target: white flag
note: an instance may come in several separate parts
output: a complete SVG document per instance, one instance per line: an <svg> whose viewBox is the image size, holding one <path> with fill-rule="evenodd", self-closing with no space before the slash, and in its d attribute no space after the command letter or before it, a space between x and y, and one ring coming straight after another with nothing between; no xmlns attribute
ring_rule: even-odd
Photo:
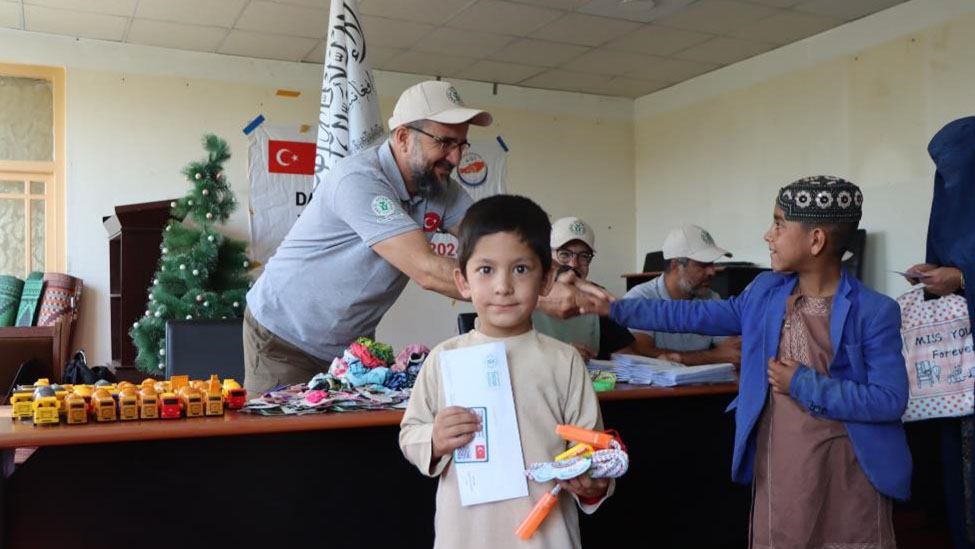
<svg viewBox="0 0 975 549"><path fill-rule="evenodd" d="M506 152L497 140L487 142L472 142L470 148L462 157L460 162L452 173L452 177L461 185L474 201L498 194L506 193ZM431 250L438 255L455 258L459 247L458 240L449 233L442 231L434 234L430 241Z"/></svg>
<svg viewBox="0 0 975 549"><path fill-rule="evenodd" d="M372 145L385 135L380 117L379 104L356 0L331 0L329 25L326 36L326 48L322 86L319 126L317 139L316 186L321 182L335 163Z"/></svg>
<svg viewBox="0 0 975 549"><path fill-rule="evenodd" d="M315 149L313 132L304 132L297 126L281 125L265 122L249 131L248 167L250 188L249 201L250 257L261 264L266 264L312 197L314 181Z"/></svg>

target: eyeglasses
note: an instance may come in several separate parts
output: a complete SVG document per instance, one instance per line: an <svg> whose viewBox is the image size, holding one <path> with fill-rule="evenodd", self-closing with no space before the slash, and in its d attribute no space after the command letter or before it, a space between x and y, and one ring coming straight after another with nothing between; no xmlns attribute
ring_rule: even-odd
<svg viewBox="0 0 975 549"><path fill-rule="evenodd" d="M575 257L578 258L579 265L589 265L591 262L595 254L594 252L585 252L587 251L576 252L566 249L558 249L556 252L556 257L560 263L567 264Z"/></svg>
<svg viewBox="0 0 975 549"><path fill-rule="evenodd" d="M450 155L454 150L460 149L461 156L468 151L471 145L467 140L458 142L452 138L443 137L431 134L419 128L411 126L405 126L409 129L417 132L429 137L439 144L440 150Z"/></svg>

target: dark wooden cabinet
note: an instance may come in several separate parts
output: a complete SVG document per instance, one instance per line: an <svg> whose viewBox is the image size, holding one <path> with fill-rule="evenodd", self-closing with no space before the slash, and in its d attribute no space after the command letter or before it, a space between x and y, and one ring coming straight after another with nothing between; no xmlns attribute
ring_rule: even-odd
<svg viewBox="0 0 975 549"><path fill-rule="evenodd" d="M103 218L103 223L109 235L111 342L112 366L118 371L133 368L137 351L127 333L135 321L144 314L148 296L147 292L157 267L163 230L170 217L171 200L153 202L116 206L114 215Z"/></svg>
<svg viewBox="0 0 975 549"><path fill-rule="evenodd" d="M62 316L51 326L7 327L0 328L0 392L0 400L14 383L20 365L29 360L36 361L36 370L22 373L23 377L19 381L23 383L31 383L38 378L47 377L53 382L61 382L62 368L69 357L71 324L70 316Z"/></svg>

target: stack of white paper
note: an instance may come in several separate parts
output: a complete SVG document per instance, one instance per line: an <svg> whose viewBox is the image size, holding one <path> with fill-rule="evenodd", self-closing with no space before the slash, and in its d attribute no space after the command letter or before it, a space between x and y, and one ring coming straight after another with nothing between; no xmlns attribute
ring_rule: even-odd
<svg viewBox="0 0 975 549"><path fill-rule="evenodd" d="M721 383L732 382L736 381L735 366L730 363L723 363L688 367L683 366L655 371L652 376L652 384L662 386L672 386L705 383Z"/></svg>
<svg viewBox="0 0 975 549"><path fill-rule="evenodd" d="M616 372L616 364L611 360L607 360L591 359L586 363L587 370L592 371L604 371L614 373Z"/></svg>
<svg viewBox="0 0 975 549"><path fill-rule="evenodd" d="M637 355L623 354L613 354L613 360L615 367L613 371L617 374L618 381L634 384L649 384L669 387L679 385L706 383L721 383L736 381L735 366L729 363L715 364L688 367L679 363Z"/></svg>
<svg viewBox="0 0 975 549"><path fill-rule="evenodd" d="M614 372L617 373L618 381L636 384L649 384L653 383L653 376L655 371L685 367L677 363L638 355L624 354L614 354L613 359L615 366Z"/></svg>

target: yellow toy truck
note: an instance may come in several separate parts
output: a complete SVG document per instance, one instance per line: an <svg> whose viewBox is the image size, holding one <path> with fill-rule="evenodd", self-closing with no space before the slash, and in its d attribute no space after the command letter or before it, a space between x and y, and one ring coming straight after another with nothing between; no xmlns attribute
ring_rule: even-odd
<svg viewBox="0 0 975 549"><path fill-rule="evenodd" d="M139 419L138 393L135 384L131 384L120 390L118 397L118 410L119 420L124 421L135 420Z"/></svg>
<svg viewBox="0 0 975 549"><path fill-rule="evenodd" d="M182 387L177 394L180 400L181 407L186 417L202 417L204 414L203 402L201 393L196 389L187 385Z"/></svg>
<svg viewBox="0 0 975 549"><path fill-rule="evenodd" d="M158 396L152 384L146 385L144 383L138 394L139 412L140 419L155 419L159 418L159 405Z"/></svg>
<svg viewBox="0 0 975 549"><path fill-rule="evenodd" d="M92 414L96 422L112 422L116 421L116 406L115 401L109 391L105 389L98 388L93 393L91 397Z"/></svg>
<svg viewBox="0 0 975 549"><path fill-rule="evenodd" d="M170 391L178 394L179 390L183 387L189 384L189 380L188 376L184 375L175 375L170 377L170 380L168 380L169 388Z"/></svg>
<svg viewBox="0 0 975 549"><path fill-rule="evenodd" d="M73 394L76 394L82 397L85 402L87 409L88 413L91 413L92 409L91 400L91 396L93 391L92 386L88 385L75 385L74 388Z"/></svg>
<svg viewBox="0 0 975 549"><path fill-rule="evenodd" d="M84 424L88 422L88 406L84 397L76 391L69 394L65 397L63 403L67 424Z"/></svg>
<svg viewBox="0 0 975 549"><path fill-rule="evenodd" d="M59 424L58 402L55 391L48 386L41 386L36 389L32 403L33 415L33 422L35 426L46 424Z"/></svg>
<svg viewBox="0 0 975 549"><path fill-rule="evenodd" d="M32 418L33 412L32 406L33 392L21 391L14 393L10 400L12 407L12 412L11 419L15 420L19 419L22 420Z"/></svg>
<svg viewBox="0 0 975 549"><path fill-rule="evenodd" d="M203 392L205 399L205 414L208 416L216 416L223 415L224 411L224 398L221 384L217 375L211 375L210 381L204 383L205 387Z"/></svg>

